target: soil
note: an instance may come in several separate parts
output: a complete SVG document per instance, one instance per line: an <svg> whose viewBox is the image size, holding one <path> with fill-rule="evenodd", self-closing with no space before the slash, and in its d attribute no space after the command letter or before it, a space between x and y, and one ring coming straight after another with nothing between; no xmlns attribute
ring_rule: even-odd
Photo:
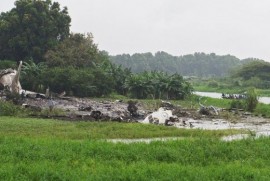
<svg viewBox="0 0 270 181"><path fill-rule="evenodd" d="M48 118L53 118L65 120L76 121L84 120L91 121L107 121L130 122L143 122L144 119L155 110L147 110L139 103L132 101L125 102L120 100L112 101L97 101L92 99L84 98L66 97L50 99L40 98L28 98L23 98L23 105L34 112L33 116ZM173 118L168 121L166 125L175 126L179 128L216 130L225 129L241 129L250 130L254 136L270 136L270 119L259 117L254 117L249 113L241 112L229 113L228 110L219 110L219 115L213 114L214 113L201 114L199 110L191 109L184 109L173 105L168 102L164 102L161 106L168 110L172 110ZM235 139L244 138L248 135L239 135L234 138L230 137L224 139L232 140ZM56 114L56 110L61 110L62 114ZM47 110L47 114L42 114L43 110ZM228 114L232 115L235 114L232 119Z"/></svg>

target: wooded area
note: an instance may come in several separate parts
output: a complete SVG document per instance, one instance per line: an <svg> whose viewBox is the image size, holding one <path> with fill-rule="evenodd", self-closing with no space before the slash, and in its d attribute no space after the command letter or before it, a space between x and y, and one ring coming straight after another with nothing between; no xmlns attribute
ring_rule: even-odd
<svg viewBox="0 0 270 181"><path fill-rule="evenodd" d="M253 58L249 58L241 60L233 55L217 55L214 53L209 54L201 53L196 53L187 55L179 56L174 56L162 51L154 54L150 53L137 53L132 55L126 54L118 55L114 56L110 56L110 59L113 63L121 65L126 68L130 68L132 72L138 72L155 70L162 71L169 73L177 73L183 76L213 77L221 77L228 76L232 70L240 66L250 62L257 61L264 61L257 59Z"/></svg>

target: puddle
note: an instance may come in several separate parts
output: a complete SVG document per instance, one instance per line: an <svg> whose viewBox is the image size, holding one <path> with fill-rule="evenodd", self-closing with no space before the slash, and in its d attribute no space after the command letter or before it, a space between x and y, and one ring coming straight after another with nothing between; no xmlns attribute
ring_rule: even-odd
<svg viewBox="0 0 270 181"><path fill-rule="evenodd" d="M221 138L222 140L227 141L238 140L247 138L251 136L255 137L253 138L258 138L262 136L270 136L270 123L268 119L251 117L246 119L241 122L236 123L232 123L228 121L220 119L209 121L211 120L195 120L191 119L187 120L188 124L184 125L178 124L174 125L179 128L193 129L214 130L236 129L249 130L251 134L242 134L232 135Z"/></svg>
<svg viewBox="0 0 270 181"><path fill-rule="evenodd" d="M186 121L186 125L180 124L181 123L177 123L174 125L178 128L191 129L214 130L239 129L245 130L249 130L251 134L239 134L227 136L222 137L221 140L225 141L229 141L245 139L250 138L258 138L264 136L270 136L270 120L262 118L257 118L251 117L244 120L245 122L232 123L228 121L222 119L208 120L199 120L189 119ZM123 143L127 144L136 143L140 143L140 142L149 144L150 143L154 141L162 141L181 140L186 139L183 137L168 137L164 138L153 138L131 139L108 139L104 141L115 143Z"/></svg>
<svg viewBox="0 0 270 181"><path fill-rule="evenodd" d="M165 138L149 138L133 139L109 139L105 140L108 142L117 143L124 143L128 144L135 143L140 143L140 142L149 144L150 143L154 141L165 141L180 140L184 139L184 137L167 137Z"/></svg>

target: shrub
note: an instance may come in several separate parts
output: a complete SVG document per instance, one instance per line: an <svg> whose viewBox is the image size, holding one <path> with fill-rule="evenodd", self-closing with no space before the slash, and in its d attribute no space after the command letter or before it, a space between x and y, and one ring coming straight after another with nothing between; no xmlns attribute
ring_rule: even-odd
<svg viewBox="0 0 270 181"><path fill-rule="evenodd" d="M85 68L77 69L73 67L68 67L64 68L58 67L54 67L56 68L51 68L43 72L42 75L43 85L49 86L50 90L54 92L59 93L66 91L69 95L72 91L73 96L84 97L93 97L95 96L100 97L104 95L109 95L113 91L114 83L112 76L108 75L100 69L95 69Z"/></svg>
<svg viewBox="0 0 270 181"><path fill-rule="evenodd" d="M0 116L17 116L23 113L23 109L19 106L16 105L11 102L8 101L4 101L0 100Z"/></svg>
<svg viewBox="0 0 270 181"><path fill-rule="evenodd" d="M16 69L17 67L16 61L6 60L0 60L0 70L9 68Z"/></svg>
<svg viewBox="0 0 270 181"><path fill-rule="evenodd" d="M230 104L230 109L234 109L232 108L239 109L245 109L245 103L243 101L239 100L232 100L232 102Z"/></svg>
<svg viewBox="0 0 270 181"><path fill-rule="evenodd" d="M220 86L219 85L218 82L217 82L213 80L214 81L210 81L208 84L209 88L210 87L216 88Z"/></svg>
<svg viewBox="0 0 270 181"><path fill-rule="evenodd" d="M248 111L253 112L256 107L258 103L258 96L255 90L255 88L250 88L247 92L247 96L245 100L245 104L247 112Z"/></svg>

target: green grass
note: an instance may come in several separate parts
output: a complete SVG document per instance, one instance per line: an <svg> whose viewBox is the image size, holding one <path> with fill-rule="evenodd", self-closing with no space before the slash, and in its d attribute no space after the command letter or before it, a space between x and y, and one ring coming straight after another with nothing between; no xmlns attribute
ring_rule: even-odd
<svg viewBox="0 0 270 181"><path fill-rule="evenodd" d="M44 119L23 118L5 117L0 117L0 137L6 136L19 137L44 138L81 140L102 139L123 138L127 138L131 139L136 138L169 137L186 137L199 138L206 137L210 138L215 137L219 137L227 135L239 133L239 131L235 130L225 130L211 131L195 130L179 129L174 127L170 127L146 124L134 123L103 122L74 122Z"/></svg>
<svg viewBox="0 0 270 181"><path fill-rule="evenodd" d="M51 120L7 117L0 117L0 180L105 180L200 180L268 180L270 175L270 139L264 138L255 140L251 139L238 141L228 142L219 141L220 136L231 134L236 132L232 130L226 131L216 131L186 130L169 127L131 123L95 122L71 122ZM156 141L149 144L143 143L134 143L130 144L118 143L116 144L104 141L104 139L115 138L128 138L155 137L157 136L179 136L188 138L176 141L168 141L164 142Z"/></svg>
<svg viewBox="0 0 270 181"><path fill-rule="evenodd" d="M256 108L254 112L255 115L261 116L265 117L270 118L270 105L266 104L263 104L259 103Z"/></svg>
<svg viewBox="0 0 270 181"><path fill-rule="evenodd" d="M245 92L246 88L236 87L210 87L206 85L198 85L194 86L194 88L195 91L208 92L217 92L221 93L234 94L241 93Z"/></svg>
<svg viewBox="0 0 270 181"><path fill-rule="evenodd" d="M270 139L248 140L233 142L223 142L216 140L207 139L160 142L153 142L149 144L140 143L128 144L116 144L104 142L85 140L80 142L76 141L48 139L18 138L13 138L1 137L0 140L0 176L2 180L267 180L270 175Z"/></svg>

